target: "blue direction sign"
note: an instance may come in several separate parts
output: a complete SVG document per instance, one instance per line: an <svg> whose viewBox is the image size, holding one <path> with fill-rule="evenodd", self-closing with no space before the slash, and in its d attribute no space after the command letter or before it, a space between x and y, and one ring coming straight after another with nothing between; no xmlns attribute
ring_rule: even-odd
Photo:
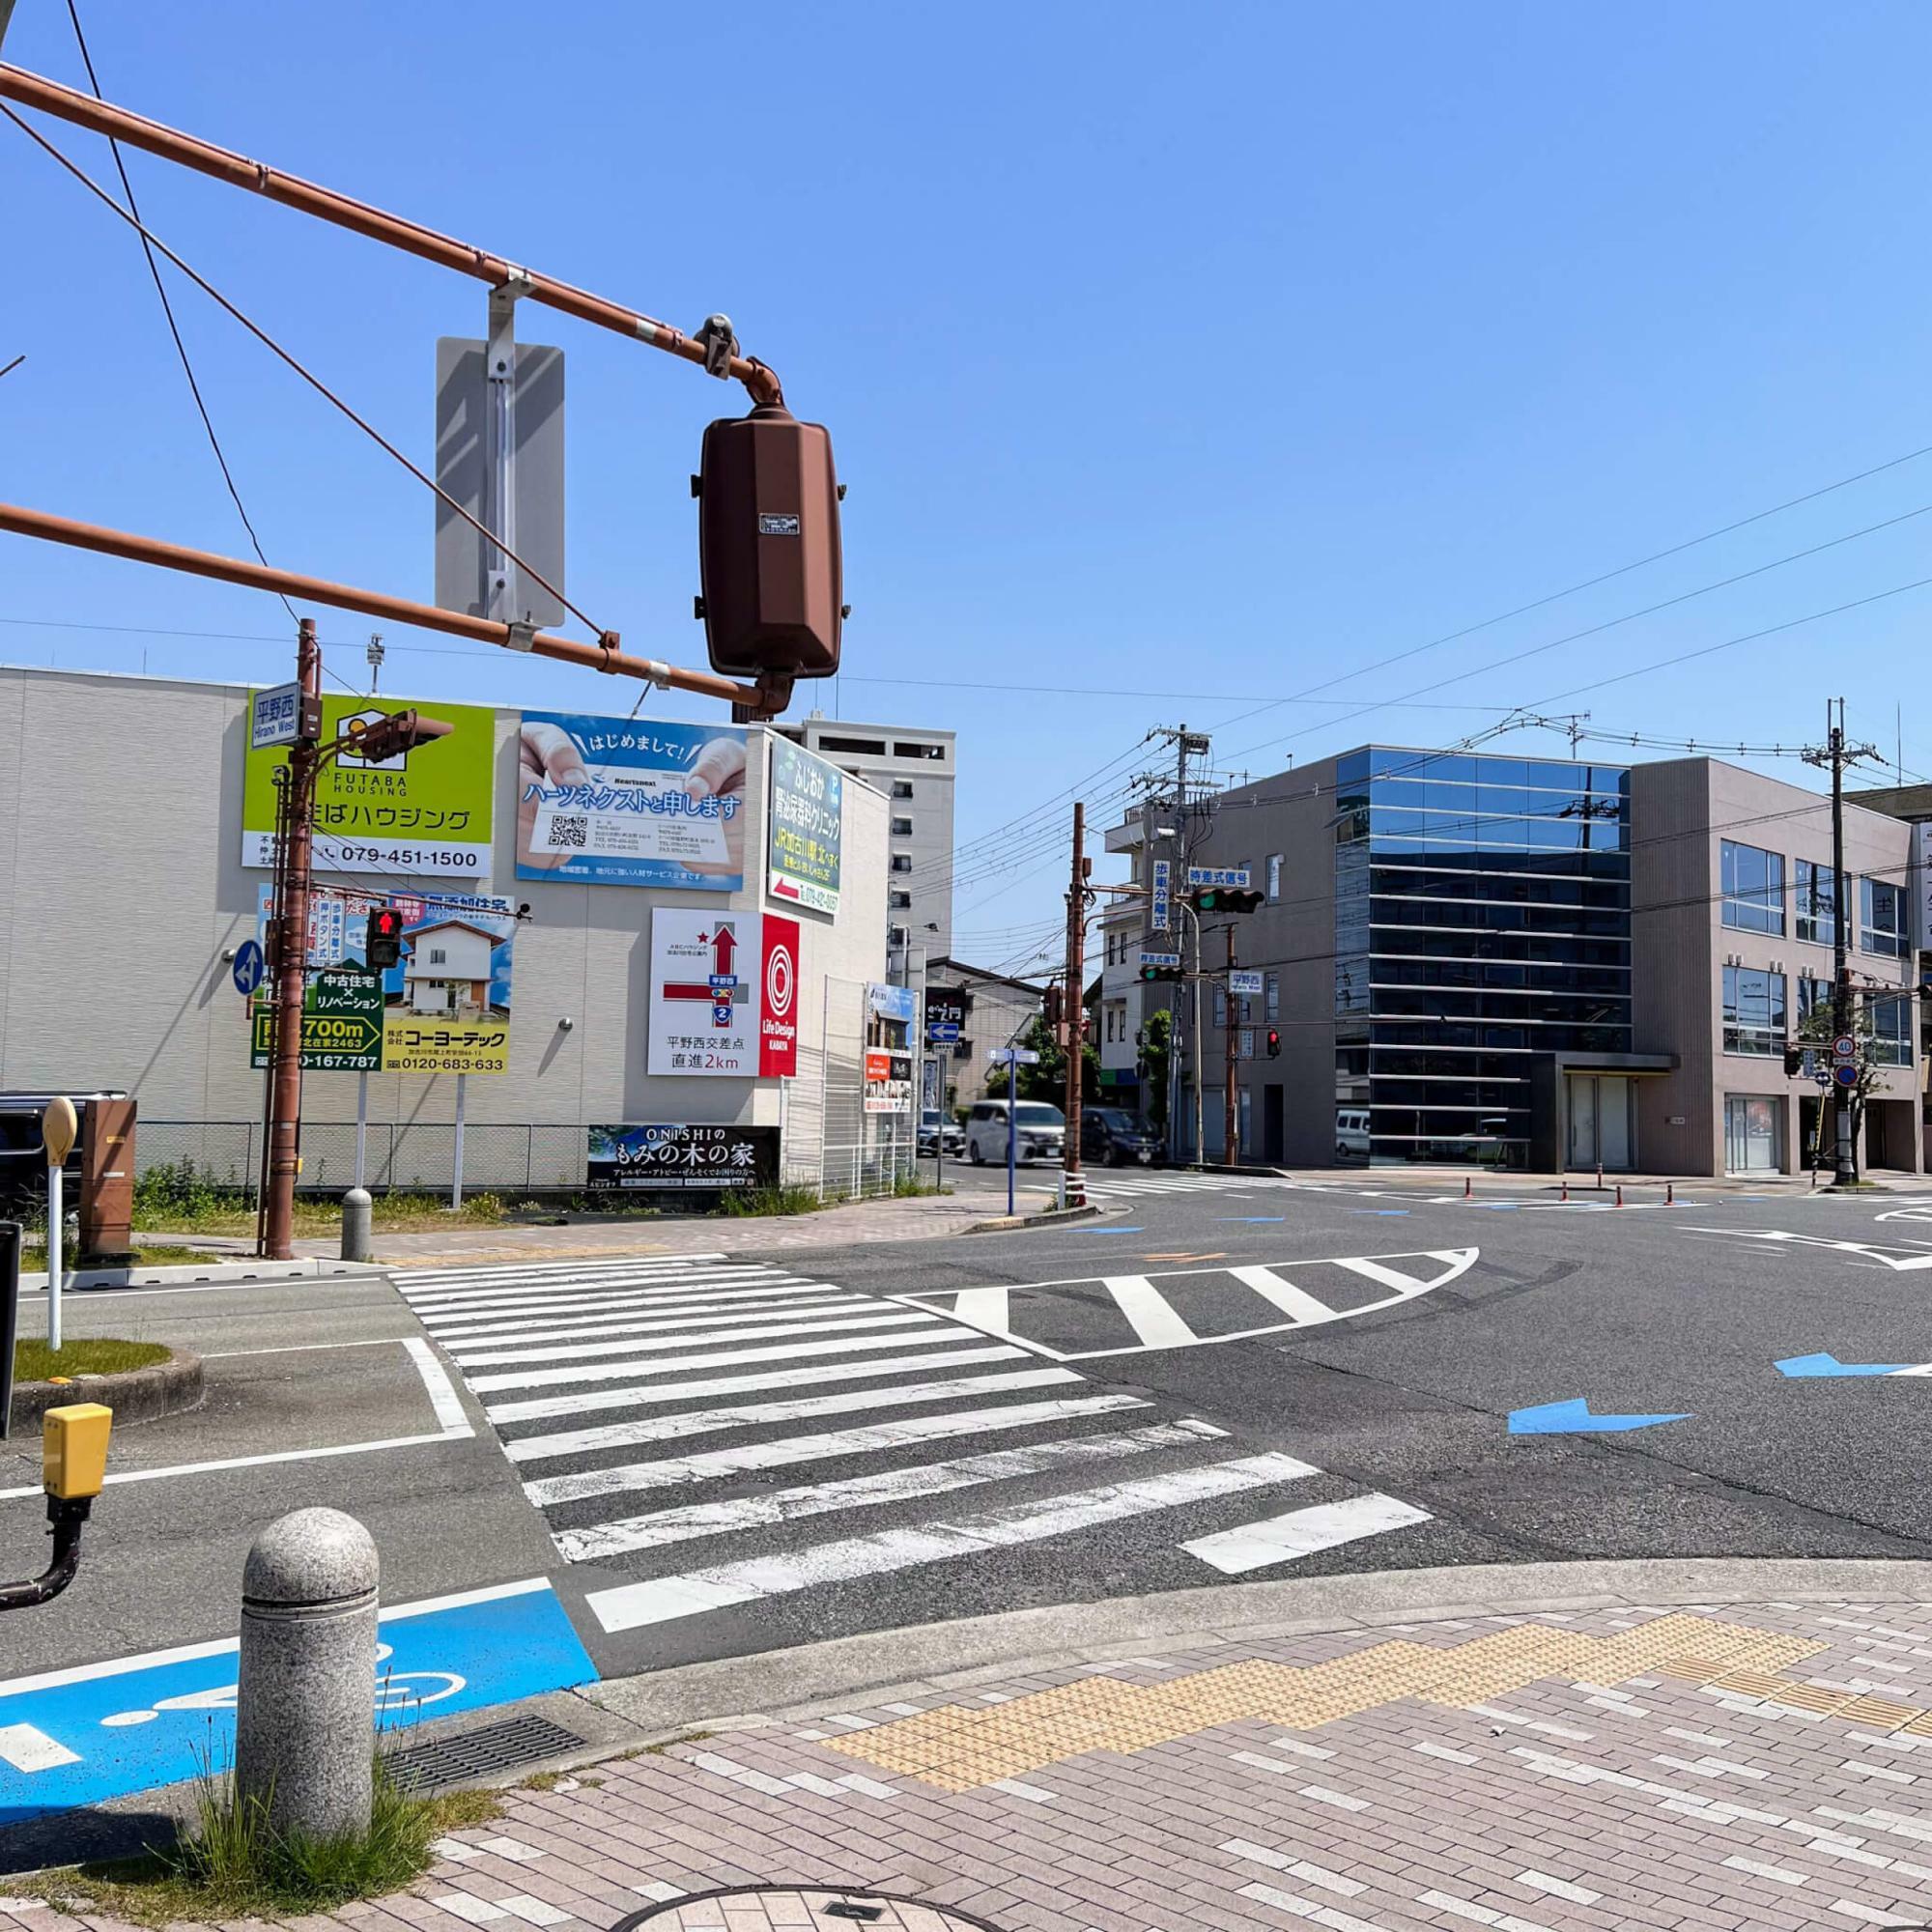
<svg viewBox="0 0 1932 1932"><path fill-rule="evenodd" d="M218 1765L232 1759L238 1644L231 1638L0 1682L0 1826L191 1778L211 1760ZM378 1723L386 1730L594 1681L595 1670L548 1582L533 1580L385 1610L381 1618L376 1690Z"/></svg>
<svg viewBox="0 0 1932 1932"><path fill-rule="evenodd" d="M933 1022L928 1029L928 1040L934 1044L952 1044L957 1042L961 1036L960 1026L953 1022Z"/></svg>
<svg viewBox="0 0 1932 1932"><path fill-rule="evenodd" d="M263 952L259 942L251 938L243 942L236 952L232 967L233 981L238 991L244 996L251 996L260 985L265 976L265 963Z"/></svg>

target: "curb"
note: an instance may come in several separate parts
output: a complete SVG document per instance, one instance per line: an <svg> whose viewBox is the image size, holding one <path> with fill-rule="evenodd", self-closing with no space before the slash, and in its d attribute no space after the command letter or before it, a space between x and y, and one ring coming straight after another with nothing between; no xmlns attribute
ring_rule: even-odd
<svg viewBox="0 0 1932 1932"><path fill-rule="evenodd" d="M901 1628L733 1659L711 1661L582 1687L574 1694L657 1736L696 1725L724 1726L815 1706L835 1710L864 1691L873 1703L962 1690L1139 1652L1156 1640L1230 1642L1483 1615L1572 1611L1603 1607L1833 1599L1932 1603L1932 1561L1908 1559L1702 1558L1620 1560L1459 1566L1200 1588Z"/></svg>
<svg viewBox="0 0 1932 1932"><path fill-rule="evenodd" d="M994 1233L1047 1226L1087 1219L1098 1218L1104 1211L1118 1213L1121 1209L1105 1209L1092 1203L1076 1208L1051 1209L1028 1215L1002 1216L969 1225L962 1231L967 1234Z"/></svg>
<svg viewBox="0 0 1932 1932"><path fill-rule="evenodd" d="M187 1350L177 1350L169 1359L136 1370L77 1376L64 1383L38 1381L16 1384L12 1401L13 1427L39 1425L46 1409L76 1402L100 1402L112 1408L116 1427L156 1419L195 1407L204 1399L202 1357Z"/></svg>
<svg viewBox="0 0 1932 1932"><path fill-rule="evenodd" d="M269 1262L252 1259L234 1263L141 1267L77 1269L63 1275L63 1291L135 1287L303 1280L333 1276L355 1276L384 1273L383 1265L323 1259L299 1259L289 1262ZM21 1291L45 1291L48 1279L45 1272L21 1274Z"/></svg>

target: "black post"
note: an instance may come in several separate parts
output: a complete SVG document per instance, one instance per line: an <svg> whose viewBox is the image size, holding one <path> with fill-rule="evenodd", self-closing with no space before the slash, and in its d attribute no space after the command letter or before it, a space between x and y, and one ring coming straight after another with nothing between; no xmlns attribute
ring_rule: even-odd
<svg viewBox="0 0 1932 1932"><path fill-rule="evenodd" d="M1831 725L1828 740L1832 769L1832 810L1834 885L1834 942L1833 1034L1839 1037L1852 1036L1852 995L1848 952L1850 899L1845 868L1842 781L1845 759L1845 736L1842 723L1843 699L1838 699L1838 722ZM1838 1184L1850 1184L1855 1179L1850 1091L1834 1085L1836 1138L1834 1181Z"/></svg>
<svg viewBox="0 0 1932 1932"><path fill-rule="evenodd" d="M0 1440L9 1439L18 1327L19 1271L22 1227L16 1222L0 1222Z"/></svg>

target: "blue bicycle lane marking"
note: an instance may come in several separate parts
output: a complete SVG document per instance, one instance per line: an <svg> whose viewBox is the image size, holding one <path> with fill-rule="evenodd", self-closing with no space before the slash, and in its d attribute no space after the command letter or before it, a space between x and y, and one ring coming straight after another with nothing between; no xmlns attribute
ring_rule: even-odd
<svg viewBox="0 0 1932 1932"><path fill-rule="evenodd" d="M221 1770L232 1756L238 1642L228 1639L0 1683L0 1827L193 1777L207 1762ZM541 1578L385 1610L381 1614L377 1690L378 1722L388 1733L423 1718L440 1718L594 1681L597 1673L549 1583Z"/></svg>

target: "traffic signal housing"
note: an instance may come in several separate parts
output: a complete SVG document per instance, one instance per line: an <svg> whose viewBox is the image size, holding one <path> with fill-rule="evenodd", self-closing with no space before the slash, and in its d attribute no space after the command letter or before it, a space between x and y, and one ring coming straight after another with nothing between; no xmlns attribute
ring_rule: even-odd
<svg viewBox="0 0 1932 1932"><path fill-rule="evenodd" d="M1783 1051L1784 1071L1787 1078L1799 1077L1804 1071L1804 1049L1788 1046Z"/></svg>
<svg viewBox="0 0 1932 1932"><path fill-rule="evenodd" d="M1167 965L1144 963L1139 967L1139 977L1143 982L1177 982L1185 979L1184 969L1179 965Z"/></svg>
<svg viewBox="0 0 1932 1932"><path fill-rule="evenodd" d="M1269 1028L1265 1036L1265 1045L1267 1058L1278 1058L1280 1054L1280 1036L1277 1029Z"/></svg>
<svg viewBox="0 0 1932 1932"><path fill-rule="evenodd" d="M1200 914L1253 913L1264 903L1264 895L1261 890L1252 888L1202 887L1187 892L1186 900Z"/></svg>
<svg viewBox="0 0 1932 1932"><path fill-rule="evenodd" d="M397 965L400 960L404 923L402 914L395 907L384 905L372 908L369 914L366 952L368 968L373 971L384 971Z"/></svg>
<svg viewBox="0 0 1932 1932"><path fill-rule="evenodd" d="M385 763L422 744L450 734L454 727L447 722L422 717L412 708L387 716L358 731L352 726L349 750L367 764Z"/></svg>

